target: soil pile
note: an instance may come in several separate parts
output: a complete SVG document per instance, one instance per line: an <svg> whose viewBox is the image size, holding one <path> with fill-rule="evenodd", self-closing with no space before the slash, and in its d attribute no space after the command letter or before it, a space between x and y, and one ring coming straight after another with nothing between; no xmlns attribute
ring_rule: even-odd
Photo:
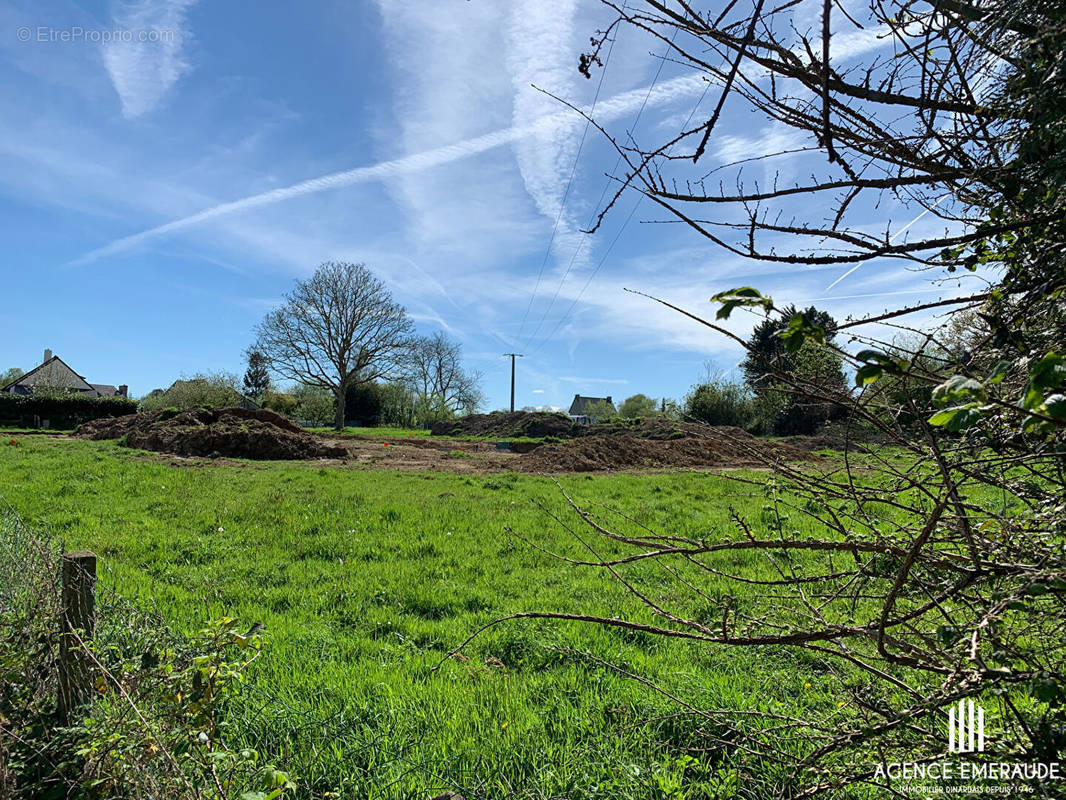
<svg viewBox="0 0 1066 800"><path fill-rule="evenodd" d="M74 435L91 439L124 439L126 446L185 456L246 458L251 459L305 459L347 456L345 448L321 441L288 419L268 410L253 410L236 408L198 409L177 413L167 409L110 419L100 419L82 425Z"/></svg>
<svg viewBox="0 0 1066 800"><path fill-rule="evenodd" d="M479 436L505 438L525 437L536 438L552 436L561 438L571 436L575 427L571 419L564 414L547 412L493 412L489 414L473 414L452 420L445 420L434 424L431 429L431 434L435 436Z"/></svg>
<svg viewBox="0 0 1066 800"><path fill-rule="evenodd" d="M568 441L543 445L514 459L515 468L522 471L543 473L604 471L649 468L688 468L765 466L776 461L810 459L810 453L795 447L764 441L736 428L692 425L694 435L672 436L664 429L659 430L660 436L656 437L622 429L604 433L591 433ZM687 423L667 423L687 427ZM652 429L644 434L657 433Z"/></svg>
<svg viewBox="0 0 1066 800"><path fill-rule="evenodd" d="M712 439L719 440L727 436L735 437L746 442L756 438L739 428L728 426L711 426L699 423L687 422L661 417L649 417L640 419L629 420L621 419L606 423L578 428L577 435L590 436L628 436L646 440L667 441L689 438Z"/></svg>

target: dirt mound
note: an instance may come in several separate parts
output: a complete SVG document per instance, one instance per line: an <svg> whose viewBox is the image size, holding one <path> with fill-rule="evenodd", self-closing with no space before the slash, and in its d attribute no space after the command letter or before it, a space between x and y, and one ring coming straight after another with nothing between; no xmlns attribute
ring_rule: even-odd
<svg viewBox="0 0 1066 800"><path fill-rule="evenodd" d="M126 446L185 456L249 458L254 459L307 459L325 457L343 457L348 454L344 448L321 441L289 420L271 411L236 408L198 409L177 413L171 410L163 410L89 422L79 428L74 435L91 439L116 439L125 437Z"/></svg>
<svg viewBox="0 0 1066 800"><path fill-rule="evenodd" d="M799 448L809 450L830 449L842 451L849 450L862 452L868 445L885 445L900 444L900 440L894 440L891 436L871 427L856 424L850 425L846 423L830 423L812 435L796 435L784 437L782 441Z"/></svg>
<svg viewBox="0 0 1066 800"><path fill-rule="evenodd" d="M640 439L661 441L678 440L687 438L712 439L720 439L724 436L732 436L744 441L755 440L751 435L739 428L728 426L711 426L699 423L686 422L662 417L649 417L631 420L622 419L578 429L578 435L591 436L628 436Z"/></svg>
<svg viewBox="0 0 1066 800"><path fill-rule="evenodd" d="M522 471L542 473L604 471L649 468L690 468L764 466L775 461L809 459L809 453L794 447L763 441L737 428L692 426L699 429L697 436L667 437L636 436L631 431L613 430L608 433L593 433L565 442L546 444L515 458L514 467Z"/></svg>
<svg viewBox="0 0 1066 800"><path fill-rule="evenodd" d="M574 425L570 418L561 413L539 412L493 412L489 414L473 414L452 420L447 420L436 423L432 426L431 434L435 436L478 436L508 438L522 437L537 438L550 436L561 437L571 436Z"/></svg>

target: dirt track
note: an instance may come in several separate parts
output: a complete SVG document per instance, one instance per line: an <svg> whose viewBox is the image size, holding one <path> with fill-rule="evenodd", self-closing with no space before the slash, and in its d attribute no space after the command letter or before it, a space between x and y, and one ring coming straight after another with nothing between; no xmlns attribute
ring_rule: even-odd
<svg viewBox="0 0 1066 800"><path fill-rule="evenodd" d="M414 437L383 438L358 436L338 437L322 436L323 442L329 446L344 448L348 454L344 461L350 464L378 469L412 470L440 470L461 473L493 473L515 469L516 453L497 451L494 443L457 441Z"/></svg>

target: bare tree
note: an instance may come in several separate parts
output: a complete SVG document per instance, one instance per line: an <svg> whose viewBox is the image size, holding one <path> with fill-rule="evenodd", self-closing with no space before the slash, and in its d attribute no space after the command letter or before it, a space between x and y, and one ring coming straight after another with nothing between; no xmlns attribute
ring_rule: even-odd
<svg viewBox="0 0 1066 800"><path fill-rule="evenodd" d="M463 370L461 345L438 331L434 335L414 340L402 361L402 368L405 379L416 398L416 402L430 415L450 415L460 411L473 412L483 403L483 395L479 387L481 376L480 372Z"/></svg>
<svg viewBox="0 0 1066 800"><path fill-rule="evenodd" d="M331 391L336 399L335 428L343 429L345 418L345 395L348 387L390 376L409 347L412 325L403 307L395 302L386 286L362 264L326 262L307 281L298 281L294 290L286 295L284 304L268 314L256 329L257 339L255 348L265 356L274 372L298 383Z"/></svg>
<svg viewBox="0 0 1066 800"><path fill-rule="evenodd" d="M660 742L733 775L743 797L903 797L909 789L890 765L944 759L946 708L965 697L986 705L994 722L996 747L963 755L968 762L1057 765L1066 737L1066 522L1066 319L1066 163L1063 158L1066 28L1062 2L1006 0L871 1L868 9L831 0L727 3L718 15L699 11L690 0L603 1L616 15L578 67L587 76L600 64L599 49L621 25L645 33L665 57L706 77L711 105L682 130L650 144L597 126L618 152L617 190L600 219L629 191L674 221L738 257L784 264L853 265L889 258L951 273L995 264L980 292L845 321L833 333L816 319L745 286L722 291L716 320L669 305L692 322L741 346L775 385L801 399L844 406L847 423L842 459L796 464L742 437L735 442L767 466L766 476L731 475L745 490L765 497L761 511L730 510L730 522L702 531L655 530L587 500L566 498L566 511L543 510L574 534L574 546L551 554L581 568L599 570L629 591L634 608L605 617L547 609L516 616L584 622L725 647L762 649L808 668L807 690L820 696L797 714L771 704L751 709L705 708L625 668L589 658L678 701L702 739ZM770 314L788 353L815 342L849 365L859 392L827 392L821 382L787 371L717 322L739 306ZM740 161L717 157L719 126L727 103L791 134L788 151L754 152ZM907 216L938 224L868 226L869 208L890 201ZM1062 787L1036 772L997 787L1058 798ZM951 341L951 318L976 311L983 323L961 354ZM949 325L929 330L910 321L909 313L947 313ZM773 165L802 150L810 157L788 180ZM865 57L847 60L840 46L865 42ZM906 344L885 340L901 330L914 335Z"/></svg>
<svg viewBox="0 0 1066 800"><path fill-rule="evenodd" d="M1020 188L1024 164L1015 158L1026 119L1035 112L1004 90L1040 22L1022 3L942 0L929 3L873 1L861 16L827 0L798 0L782 3L729 3L720 16L699 10L686 0L648 0L626 3L602 0L618 17L594 43L598 50L618 26L627 25L648 35L665 57L704 76L713 105L710 112L695 107L684 130L647 145L599 128L614 146L626 170L600 220L627 190L636 190L670 218L736 255L781 264L857 264L881 257L942 266L941 251L1059 221L1058 208L1033 209ZM736 111L753 111L765 125L788 131L789 148L752 153L738 160L717 158L716 136L727 104ZM945 223L932 233L928 224L905 231L901 223L878 231L867 224L870 207L893 200ZM778 167L805 154L824 157L799 172ZM997 218L987 216L990 201L1004 206ZM586 73L595 62L595 52L582 58ZM869 53L864 59L851 56L857 48Z"/></svg>

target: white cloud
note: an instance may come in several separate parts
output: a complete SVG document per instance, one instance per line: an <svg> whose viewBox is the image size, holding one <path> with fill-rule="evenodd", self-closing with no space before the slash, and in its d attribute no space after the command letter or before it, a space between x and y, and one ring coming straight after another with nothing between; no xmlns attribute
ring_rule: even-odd
<svg viewBox="0 0 1066 800"><path fill-rule="evenodd" d="M131 249L149 240L221 217L305 196L364 183L381 181L419 173L490 151L524 137L549 135L564 121L574 118L574 112L564 111L541 117L524 126L499 129L482 135L371 165L333 173L210 207L199 212L112 242L75 260L73 264L81 264ZM703 79L697 76L684 76L657 86L648 99L648 106L672 103L679 97L690 96L702 91ZM640 107L648 93L646 88L621 93L600 104L597 116L605 122L613 121L633 112ZM464 229L463 235L469 239L469 230Z"/></svg>
<svg viewBox="0 0 1066 800"><path fill-rule="evenodd" d="M538 87L559 97L575 97L575 71L572 54L577 49L573 38L574 0L533 0L512 6L508 37L507 63L514 92L513 111L513 126L520 129L536 124L541 120L550 120L553 124L540 126L540 136L519 138L512 145L525 187L541 214L559 225L555 233L556 249L569 253L576 244L572 235L576 227L564 208L566 189L578 152L578 134L585 124L577 115L558 116L558 101L533 87Z"/></svg>
<svg viewBox="0 0 1066 800"><path fill-rule="evenodd" d="M187 26L186 13L198 0L119 0L114 7L111 19L113 31L125 33L103 44L103 59L113 85L121 100L123 113L128 118L135 118L153 109L173 86L191 67L183 51L191 36Z"/></svg>

